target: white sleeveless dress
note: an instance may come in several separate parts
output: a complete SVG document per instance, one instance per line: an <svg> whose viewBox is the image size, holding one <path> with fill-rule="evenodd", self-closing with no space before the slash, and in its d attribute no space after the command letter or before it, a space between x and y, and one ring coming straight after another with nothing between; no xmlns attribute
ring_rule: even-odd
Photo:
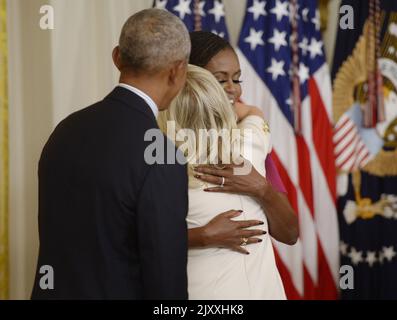
<svg viewBox="0 0 397 320"><path fill-rule="evenodd" d="M260 237L264 242L249 245L245 248L250 252L249 256L223 248L189 249L188 258L188 283L189 299L196 300L256 300L260 299L281 300L286 299L282 281L276 266L273 248L269 234ZM204 226L218 214L232 209L245 211L236 220L259 220L264 221L264 225L252 228L268 231L268 225L264 211L258 202L247 196L219 193L211 193L202 191L205 187L189 189L189 210L187 219L188 229ZM254 166L261 175L266 176L265 167L265 159L271 150L270 135L263 119L257 116L248 116L239 125L239 129L252 129L252 154L243 154Z"/></svg>

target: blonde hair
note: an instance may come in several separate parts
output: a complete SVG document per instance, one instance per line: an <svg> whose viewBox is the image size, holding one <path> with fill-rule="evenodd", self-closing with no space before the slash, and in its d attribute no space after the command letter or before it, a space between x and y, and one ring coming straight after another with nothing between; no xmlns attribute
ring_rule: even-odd
<svg viewBox="0 0 397 320"><path fill-rule="evenodd" d="M189 129L194 133L196 141L200 139L200 131L204 130L209 131L216 131L221 137L223 132L228 134L228 137L232 137L232 130L237 128L237 118L233 108L223 88L210 72L200 67L189 65L188 67L186 84L179 94L173 101L167 110L160 112L158 119L159 127L167 135L167 122L172 121L175 123L175 133ZM197 145L191 147L195 149L195 155L188 155L184 152L189 164L188 169L190 186L198 186L198 180L193 179L193 164L202 164L201 159L209 159L214 149L218 150L219 145L219 141L210 145L204 150ZM221 150L230 150L229 157L233 154L235 141L222 139ZM186 142L175 141L177 148ZM218 156L218 160L223 162L221 157ZM168 137L173 141L174 137Z"/></svg>

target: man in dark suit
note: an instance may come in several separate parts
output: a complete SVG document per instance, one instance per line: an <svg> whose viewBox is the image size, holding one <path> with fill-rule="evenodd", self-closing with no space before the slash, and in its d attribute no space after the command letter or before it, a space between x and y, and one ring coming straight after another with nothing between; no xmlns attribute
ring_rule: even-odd
<svg viewBox="0 0 397 320"><path fill-rule="evenodd" d="M59 124L44 147L39 165L39 220L40 250L32 299L187 299L187 228L185 220L188 208L188 186L186 165L177 164L149 164L145 150L152 142L144 138L149 130L158 129L156 118L158 110L166 109L185 83L190 46L189 34L181 20L164 10L148 9L133 15L124 25L118 46L113 53L114 61L121 73L120 85L103 100L70 116Z"/></svg>

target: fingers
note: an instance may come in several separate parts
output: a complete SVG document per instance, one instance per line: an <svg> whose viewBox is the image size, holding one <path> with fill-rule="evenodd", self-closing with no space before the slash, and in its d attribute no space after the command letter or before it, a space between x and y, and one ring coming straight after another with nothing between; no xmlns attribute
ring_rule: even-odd
<svg viewBox="0 0 397 320"><path fill-rule="evenodd" d="M233 164L211 165L198 165L198 166L194 168L194 171L201 174L214 176L221 177L232 177L234 174L233 169L235 168L239 168L243 167L246 163L250 162L244 158L241 158L241 162L237 164Z"/></svg>
<svg viewBox="0 0 397 320"><path fill-rule="evenodd" d="M205 164L196 166L194 170L201 172L201 170L209 170L214 169L221 172L227 171L231 172L229 171L234 168L243 166L244 162L244 161L248 161L248 160L242 157L239 158L239 163L223 164L216 165L214 164Z"/></svg>
<svg viewBox="0 0 397 320"><path fill-rule="evenodd" d="M239 193L237 189L236 191L232 186L225 186L223 187L213 187L204 189L205 192L222 193Z"/></svg>
<svg viewBox="0 0 397 320"><path fill-rule="evenodd" d="M241 246L241 244L239 244L231 247L232 249L233 250L240 253L248 255L249 254L248 250L245 249L245 246ZM253 244L257 244L262 242L262 239L256 238L248 238L248 240L246 244L247 245Z"/></svg>
<svg viewBox="0 0 397 320"><path fill-rule="evenodd" d="M234 218L241 215L243 211L241 210L231 210L226 212L225 212L220 215L222 215L226 218Z"/></svg>
<svg viewBox="0 0 397 320"><path fill-rule="evenodd" d="M254 244L256 244L261 242L264 240L257 238L248 238L247 245Z"/></svg>
<svg viewBox="0 0 397 320"><path fill-rule="evenodd" d="M236 225L236 229L245 229L251 227L259 226L260 225L264 225L264 222L260 220L245 220L243 221L233 221ZM229 210L229 211L221 213L220 215L222 215L226 218L233 218L239 216L243 213L243 210ZM255 231L260 231L262 232L264 230L257 230ZM259 234L262 235L263 233Z"/></svg>
<svg viewBox="0 0 397 320"><path fill-rule="evenodd" d="M215 166L211 165L206 165L204 166L199 166L195 168L194 167L194 171L205 175L210 175L220 177L229 177L231 174L231 170L228 170L228 169L227 165L221 166L225 169L216 168Z"/></svg>
<svg viewBox="0 0 397 320"><path fill-rule="evenodd" d="M244 254L248 255L249 253L248 251L239 245L235 245L237 246L233 246L232 249L234 251Z"/></svg>
<svg viewBox="0 0 397 320"><path fill-rule="evenodd" d="M260 230L241 230L238 234L238 236L244 238L248 238L248 239L252 237L261 236L267 233L266 231Z"/></svg>
<svg viewBox="0 0 397 320"><path fill-rule="evenodd" d="M259 220L247 220L243 221L237 221L238 227L241 229L243 229L256 226L263 225L264 225L264 222Z"/></svg>
<svg viewBox="0 0 397 320"><path fill-rule="evenodd" d="M223 180L222 177L218 176L210 175L194 175L195 178L200 180L204 182L210 183L216 185L221 185ZM225 179L224 183L225 181L224 186L226 183L226 178L223 179Z"/></svg>

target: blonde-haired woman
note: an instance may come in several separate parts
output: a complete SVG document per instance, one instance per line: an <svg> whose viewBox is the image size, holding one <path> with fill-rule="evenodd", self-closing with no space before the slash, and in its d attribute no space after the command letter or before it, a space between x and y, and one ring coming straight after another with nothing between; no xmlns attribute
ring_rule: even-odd
<svg viewBox="0 0 397 320"><path fill-rule="evenodd" d="M219 151L217 160L224 163L225 150L230 150L229 159L235 159L239 141L232 134L233 129L241 129L244 143L241 156L249 160L259 173L265 177L265 159L271 150L270 135L264 128L265 123L261 112L255 108L251 108L237 125L237 118L230 102L222 87L211 73L199 67L189 66L186 85L167 111L162 112L159 117L160 128L167 133L167 123L174 122L176 131L188 129L195 134L195 142L175 141L176 145L184 148L184 152L189 162L189 210L187 218L188 228L199 228L207 224L220 213L233 208L242 212L238 217L234 212L230 212L231 223L240 223L245 220L240 231L243 245L257 244L250 247L250 254L242 254L229 248L206 247L189 249L188 262L188 290L190 299L285 299L284 288L276 266L272 245L269 237L266 216L260 204L254 199L248 196L223 193L205 193L204 189L211 186L196 178L192 167L197 164L197 160L206 161L213 159L214 149ZM200 132L214 130L229 133L230 139L213 139L208 148L201 147ZM255 229L245 227L255 221ZM250 148L246 147L249 142Z"/></svg>

